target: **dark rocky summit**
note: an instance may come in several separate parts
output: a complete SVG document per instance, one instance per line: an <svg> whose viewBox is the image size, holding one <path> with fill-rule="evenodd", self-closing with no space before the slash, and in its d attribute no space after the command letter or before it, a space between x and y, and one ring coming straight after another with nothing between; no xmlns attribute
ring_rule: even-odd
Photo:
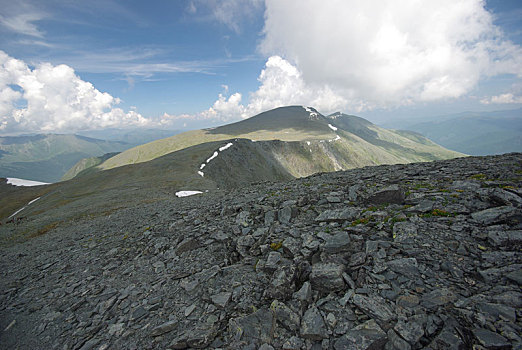
<svg viewBox="0 0 522 350"><path fill-rule="evenodd" d="M18 244L2 240L0 260L0 349L167 349L204 348L245 349L522 349L522 244L522 153L491 157L473 157L427 163L373 167L313 176L284 183L262 183L230 191L217 191L191 197L155 201L139 207L117 210L110 215L64 222L40 236ZM1 236L23 229L24 222L0 225Z"/></svg>

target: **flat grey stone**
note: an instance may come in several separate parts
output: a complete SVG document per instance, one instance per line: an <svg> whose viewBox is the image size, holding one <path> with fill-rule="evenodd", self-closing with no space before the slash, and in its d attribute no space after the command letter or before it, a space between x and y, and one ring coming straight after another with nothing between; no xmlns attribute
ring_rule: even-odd
<svg viewBox="0 0 522 350"><path fill-rule="evenodd" d="M314 290L327 291L338 291L344 289L345 283L342 276L344 269L343 265L332 263L317 263L312 266L312 271L309 278L312 286Z"/></svg>
<svg viewBox="0 0 522 350"><path fill-rule="evenodd" d="M225 308L229 301L230 301L232 294L231 292L223 292L211 296L211 299L214 304L221 308Z"/></svg>
<svg viewBox="0 0 522 350"><path fill-rule="evenodd" d="M476 212L472 213L471 217L477 222L484 225L490 225L501 222L508 218L510 216L516 213L516 208L509 206L503 206L499 207L491 208Z"/></svg>
<svg viewBox="0 0 522 350"><path fill-rule="evenodd" d="M372 319L350 330L344 335L334 342L334 350L343 350L347 349L360 350L376 350L383 349L387 341L387 335L375 321Z"/></svg>
<svg viewBox="0 0 522 350"><path fill-rule="evenodd" d="M372 204L403 204L405 199L405 195L403 190L396 184L387 187L378 191L373 194L368 198L367 198L366 202Z"/></svg>
<svg viewBox="0 0 522 350"><path fill-rule="evenodd" d="M230 333L238 340L245 339L251 342L253 341L260 345L264 343L271 343L273 330L273 313L269 310L265 309L261 309L249 315L230 319L228 328Z"/></svg>
<svg viewBox="0 0 522 350"><path fill-rule="evenodd" d="M433 290L433 291L423 295L421 303L424 306L428 308L434 308L448 304L457 300L457 296L450 290L446 288L441 288Z"/></svg>
<svg viewBox="0 0 522 350"><path fill-rule="evenodd" d="M359 212L356 208L348 207L344 209L340 209L326 210L319 215L314 221L321 222L336 222L351 221L356 218Z"/></svg>
<svg viewBox="0 0 522 350"><path fill-rule="evenodd" d="M395 319L395 314L393 310L386 302L381 296L375 295L366 296L359 294L355 294L352 298L354 304L366 314L370 317L378 320L384 323L388 323Z"/></svg>
<svg viewBox="0 0 522 350"><path fill-rule="evenodd" d="M177 320L173 320L162 324L152 329L150 333L153 336L158 336L169 332L173 330L177 327L178 323L178 321Z"/></svg>
<svg viewBox="0 0 522 350"><path fill-rule="evenodd" d="M325 243L324 248L324 252L333 254L346 251L350 248L351 241L348 232L340 232L330 237Z"/></svg>
<svg viewBox="0 0 522 350"><path fill-rule="evenodd" d="M326 326L322 317L319 311L315 305L312 305L305 313L302 319L301 324L300 333L303 338L314 340L320 340L328 337Z"/></svg>
<svg viewBox="0 0 522 350"><path fill-rule="evenodd" d="M401 258L399 259L391 260L386 263L389 269L397 273L408 277L415 278L420 276L420 275L416 258Z"/></svg>
<svg viewBox="0 0 522 350"><path fill-rule="evenodd" d="M499 334L483 328L473 329L473 334L482 346L483 346L487 349L511 349L512 347L510 343L504 337Z"/></svg>

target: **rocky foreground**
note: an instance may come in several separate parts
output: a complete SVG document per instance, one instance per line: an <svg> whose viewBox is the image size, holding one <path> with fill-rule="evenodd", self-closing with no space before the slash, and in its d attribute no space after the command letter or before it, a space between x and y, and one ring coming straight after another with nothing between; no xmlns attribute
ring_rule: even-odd
<svg viewBox="0 0 522 350"><path fill-rule="evenodd" d="M197 196L153 202L145 206L119 210L109 216L66 222L27 242L2 245L0 260L0 345L1 349L178 349L191 348L260 349L522 349L522 251L522 153L501 156L458 159L428 163L374 167L313 176L285 183L263 183L232 191L208 193ZM22 229L24 222L0 226L1 236Z"/></svg>

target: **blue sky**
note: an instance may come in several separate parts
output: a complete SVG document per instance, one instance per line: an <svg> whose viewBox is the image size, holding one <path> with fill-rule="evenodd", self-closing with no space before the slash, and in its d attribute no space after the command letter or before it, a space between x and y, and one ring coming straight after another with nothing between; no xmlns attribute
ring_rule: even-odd
<svg viewBox="0 0 522 350"><path fill-rule="evenodd" d="M294 1L264 0L88 1L0 1L0 134L27 132L68 132L109 127L158 127L172 129L186 129L217 125L246 118L265 110L283 105L300 104L313 106L325 114L339 110L378 122L409 117L422 117L466 111L513 109L522 107L522 6L519 1L443 0L434 2L402 1L400 7L390 1L310 0Z"/></svg>

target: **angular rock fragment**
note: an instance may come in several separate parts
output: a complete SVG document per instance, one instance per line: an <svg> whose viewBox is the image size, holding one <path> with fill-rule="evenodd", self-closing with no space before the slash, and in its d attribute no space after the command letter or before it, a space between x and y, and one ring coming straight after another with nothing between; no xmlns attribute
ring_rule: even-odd
<svg viewBox="0 0 522 350"><path fill-rule="evenodd" d="M357 350L374 350L383 349L387 341L387 335L375 321L372 319L350 330L344 335L334 342L334 350L341 350L350 349Z"/></svg>
<svg viewBox="0 0 522 350"><path fill-rule="evenodd" d="M210 296L213 303L217 306L221 308L225 308L229 301L230 301L232 294L231 292L224 292Z"/></svg>
<svg viewBox="0 0 522 350"><path fill-rule="evenodd" d="M386 263L389 269L395 272L411 278L415 278L420 275L416 258L401 258L399 259L391 260Z"/></svg>
<svg viewBox="0 0 522 350"><path fill-rule="evenodd" d="M349 250L350 244L350 238L348 232L341 232L334 235L327 239L323 248L326 253L332 254L341 252Z"/></svg>
<svg viewBox="0 0 522 350"><path fill-rule="evenodd" d="M496 207L487 209L477 212L472 213L471 216L475 221L483 225L491 225L496 223L500 223L506 220L517 213L517 209L511 206L502 206L500 207Z"/></svg>
<svg viewBox="0 0 522 350"><path fill-rule="evenodd" d="M372 204L403 204L405 197L404 191L396 184L387 187L378 191L373 194L368 198L367 198L366 202Z"/></svg>
<svg viewBox="0 0 522 350"><path fill-rule="evenodd" d="M340 209L326 210L319 215L314 221L321 222L337 222L350 221L356 218L359 212L357 209L350 207L344 209Z"/></svg>
<svg viewBox="0 0 522 350"><path fill-rule="evenodd" d="M312 271L309 277L310 278L310 282L314 290L327 291L325 292L338 291L344 289L345 283L342 276L344 269L345 268L341 265L333 263L317 263L312 266Z"/></svg>
<svg viewBox="0 0 522 350"><path fill-rule="evenodd" d="M418 228L414 223L408 222L396 222L393 227L393 238L395 242L409 242L413 240L417 235Z"/></svg>
<svg viewBox="0 0 522 350"><path fill-rule="evenodd" d="M297 331L300 326L300 316L296 313L285 304L274 299L270 307L273 312L274 312L276 320L282 325L286 328L291 331Z"/></svg>
<svg viewBox="0 0 522 350"><path fill-rule="evenodd" d="M320 340L328 337L327 329L322 316L316 306L312 305L305 313L302 319L301 324L300 333L303 338L315 340Z"/></svg>
<svg viewBox="0 0 522 350"><path fill-rule="evenodd" d="M249 315L230 319L228 327L229 331L233 336L234 340L238 341L242 339L246 339L250 342L254 342L260 345L264 343L271 343L275 324L274 325L273 312L266 309L261 309Z"/></svg>
<svg viewBox="0 0 522 350"><path fill-rule="evenodd" d="M370 317L375 319L383 324L387 324L395 319L395 314L390 306L386 303L385 299L377 295L366 296L359 294L355 294L352 298L354 304L366 314Z"/></svg>
<svg viewBox="0 0 522 350"><path fill-rule="evenodd" d="M487 349L494 349L498 350L511 349L512 347L510 343L504 337L499 334L483 328L473 329L473 334L480 344Z"/></svg>
<svg viewBox="0 0 522 350"><path fill-rule="evenodd" d="M173 320L162 324L152 329L150 333L153 336L158 336L171 331L175 329L178 324L178 320Z"/></svg>

